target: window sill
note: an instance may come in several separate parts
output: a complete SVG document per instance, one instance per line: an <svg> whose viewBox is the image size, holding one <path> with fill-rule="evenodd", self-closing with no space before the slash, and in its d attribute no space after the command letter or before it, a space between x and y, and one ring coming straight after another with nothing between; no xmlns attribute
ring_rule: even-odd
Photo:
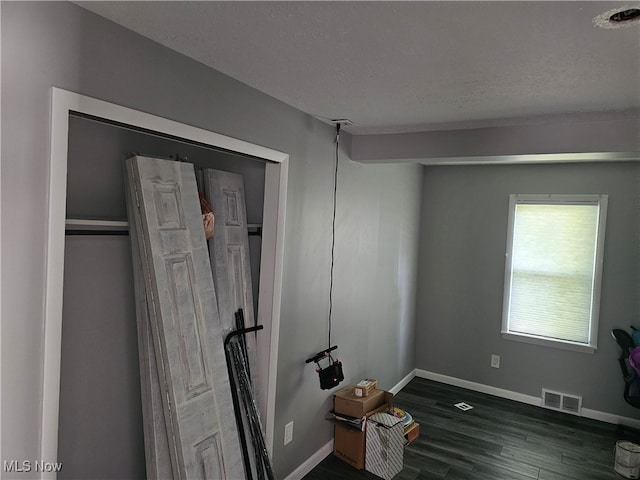
<svg viewBox="0 0 640 480"><path fill-rule="evenodd" d="M595 345L588 345L565 341L548 339L546 338L508 332L503 331L502 335L504 339L516 341L542 346L566 350L594 354L597 348Z"/></svg>

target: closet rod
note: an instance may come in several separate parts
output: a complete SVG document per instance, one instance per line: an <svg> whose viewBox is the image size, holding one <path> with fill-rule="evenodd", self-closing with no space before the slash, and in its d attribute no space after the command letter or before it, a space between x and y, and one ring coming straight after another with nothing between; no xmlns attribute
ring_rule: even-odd
<svg viewBox="0 0 640 480"><path fill-rule="evenodd" d="M262 236L262 224L247 224L248 235L251 236Z"/></svg>
<svg viewBox="0 0 640 480"><path fill-rule="evenodd" d="M65 231L65 235L80 236L86 236L109 235L114 235L125 236L129 234L128 230L100 229L84 230L75 230L67 229Z"/></svg>
<svg viewBox="0 0 640 480"><path fill-rule="evenodd" d="M128 235L128 221L124 220L79 219L66 219L65 226L65 234L70 235ZM262 236L262 224L247 224L248 235L253 236Z"/></svg>
<svg viewBox="0 0 640 480"><path fill-rule="evenodd" d="M65 235L128 235L128 222L124 220L84 219L66 219L65 224Z"/></svg>

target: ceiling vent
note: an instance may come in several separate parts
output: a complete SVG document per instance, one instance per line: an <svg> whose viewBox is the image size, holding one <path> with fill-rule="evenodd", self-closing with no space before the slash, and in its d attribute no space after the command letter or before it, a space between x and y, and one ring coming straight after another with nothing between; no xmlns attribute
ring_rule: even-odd
<svg viewBox="0 0 640 480"><path fill-rule="evenodd" d="M546 408L580 416L581 412L582 397L544 389L542 391L542 406Z"/></svg>

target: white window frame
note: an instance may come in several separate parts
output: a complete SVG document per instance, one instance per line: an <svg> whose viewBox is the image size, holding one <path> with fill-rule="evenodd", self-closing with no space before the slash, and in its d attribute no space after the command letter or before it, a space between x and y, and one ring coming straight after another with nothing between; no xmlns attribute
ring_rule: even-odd
<svg viewBox="0 0 640 480"><path fill-rule="evenodd" d="M502 338L538 345L589 353L594 353L597 349L597 345L603 258L608 195L576 195L554 194L511 194L509 198L509 209L507 246L505 266L505 278L503 302L502 327ZM509 331L509 318L512 270L512 258L516 204L538 204L547 205L554 204L569 205L573 204L582 205L595 205L599 206L597 240L595 256L593 279L593 292L591 304L591 314L589 338L588 343L575 342Z"/></svg>

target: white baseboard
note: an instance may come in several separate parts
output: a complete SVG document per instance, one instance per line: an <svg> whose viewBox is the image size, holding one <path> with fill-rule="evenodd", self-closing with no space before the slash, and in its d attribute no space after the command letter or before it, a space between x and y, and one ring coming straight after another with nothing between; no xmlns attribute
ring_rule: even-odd
<svg viewBox="0 0 640 480"><path fill-rule="evenodd" d="M541 398L486 385L419 369L416 369L415 376L451 385L516 401L537 406L541 406ZM590 409L582 408L582 416L588 418L614 424L621 424L640 429L640 420Z"/></svg>
<svg viewBox="0 0 640 480"><path fill-rule="evenodd" d="M463 388L504 398L517 401L522 403L539 406L541 405L541 398L523 394L486 385L440 374L420 369L416 369L416 375L417 377L431 380Z"/></svg>
<svg viewBox="0 0 640 480"><path fill-rule="evenodd" d="M287 480L301 480L306 475L331 453L333 452L333 440L331 440L309 458L284 479ZM393 387L388 391L394 395L395 395L411 381L416 375L416 370L414 369L401 380Z"/></svg>
<svg viewBox="0 0 640 480"><path fill-rule="evenodd" d="M623 425L631 427L636 429L640 429L640 419L636 419L628 417L625 417L600 411L582 408L582 416L588 418L601 421L608 423L619 425Z"/></svg>
<svg viewBox="0 0 640 480"><path fill-rule="evenodd" d="M333 452L334 441L332 439L297 468L284 479L287 480L301 480L306 475L331 453Z"/></svg>
<svg viewBox="0 0 640 480"><path fill-rule="evenodd" d="M416 375L416 369L414 369L408 374L393 387L388 391L394 395L394 396L406 386Z"/></svg>

